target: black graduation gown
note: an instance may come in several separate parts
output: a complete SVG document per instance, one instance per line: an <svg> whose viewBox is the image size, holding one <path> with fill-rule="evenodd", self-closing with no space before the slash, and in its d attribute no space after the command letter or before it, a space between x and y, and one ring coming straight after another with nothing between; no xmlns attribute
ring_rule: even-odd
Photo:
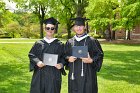
<svg viewBox="0 0 140 93"><path fill-rule="evenodd" d="M86 42L85 45L88 46L88 51L90 56L93 60L93 63L89 64L85 64L85 62L83 66L84 68L84 75L85 76L81 77L82 61L81 59L77 59L74 63L74 75L75 79L73 80L71 80L71 76L73 68L73 63L71 63L67 62L67 67L69 68L68 85L68 92L71 93L98 93L97 80L97 76L96 71L97 73L100 69L102 65L103 59L103 52L101 47L98 41L99 40L97 40L89 36L84 39L80 41L79 42L74 39L74 36L73 38L68 40L65 45L65 48L66 56L71 56L72 54L72 47L74 43L74 46L83 46L86 38Z"/></svg>
<svg viewBox="0 0 140 93"><path fill-rule="evenodd" d="M50 43L48 43L44 40L40 40L36 42L35 43L31 49L28 56L29 56L30 62L30 71L34 71L32 78L31 84L30 93L60 93L61 85L61 72L64 73L64 69L58 70L57 68L50 66L46 66L42 68L37 67L36 63L43 60L43 53L58 54L58 63L63 63L61 64L65 65L65 61L63 57L64 49L64 44L63 44L57 39L55 40L49 44Z"/></svg>

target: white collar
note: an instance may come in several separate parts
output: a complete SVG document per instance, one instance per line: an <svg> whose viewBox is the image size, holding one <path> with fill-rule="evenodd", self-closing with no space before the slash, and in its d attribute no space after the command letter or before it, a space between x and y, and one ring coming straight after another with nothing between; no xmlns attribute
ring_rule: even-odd
<svg viewBox="0 0 140 93"><path fill-rule="evenodd" d="M48 43L50 43L57 39L58 38L53 38L49 39L45 37L44 36L44 40Z"/></svg>
<svg viewBox="0 0 140 93"><path fill-rule="evenodd" d="M78 41L80 41L84 39L90 35L87 34L81 37L77 37L75 34L74 38Z"/></svg>

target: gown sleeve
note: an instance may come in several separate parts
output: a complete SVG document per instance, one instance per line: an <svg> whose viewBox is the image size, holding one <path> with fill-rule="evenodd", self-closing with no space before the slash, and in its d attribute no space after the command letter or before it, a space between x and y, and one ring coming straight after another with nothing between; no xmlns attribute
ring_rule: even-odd
<svg viewBox="0 0 140 93"><path fill-rule="evenodd" d="M59 49L59 57L60 55L59 63L63 64L63 66L66 64L64 52L64 44L61 44L60 48Z"/></svg>
<svg viewBox="0 0 140 93"><path fill-rule="evenodd" d="M95 69L98 73L99 72L101 68L103 60L104 54L100 44L98 40L94 39L94 41L93 39L91 44L92 48L91 50L93 51L91 52L92 54L91 53L93 61L92 65Z"/></svg>
<svg viewBox="0 0 140 93"><path fill-rule="evenodd" d="M72 55L71 44L69 40L65 43L64 52L65 50L65 58L66 62L65 69L68 70L69 68L69 63L67 59L67 57L71 56Z"/></svg>
<svg viewBox="0 0 140 93"><path fill-rule="evenodd" d="M58 50L59 50L59 56L58 63L60 63L64 66L60 69L62 74L62 75L66 75L66 73L64 69L65 64L66 64L65 58L64 55L65 57L64 52L64 44L62 43L60 43L60 46Z"/></svg>
<svg viewBox="0 0 140 93"><path fill-rule="evenodd" d="M36 65L40 60L41 62L41 58L42 46L39 42L35 42L35 44L34 44L29 52L28 56L30 61L30 71L34 70L37 66Z"/></svg>

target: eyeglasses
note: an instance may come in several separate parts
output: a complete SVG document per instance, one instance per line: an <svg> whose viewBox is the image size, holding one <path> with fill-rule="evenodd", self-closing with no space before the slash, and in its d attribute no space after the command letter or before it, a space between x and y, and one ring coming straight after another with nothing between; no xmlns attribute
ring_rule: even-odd
<svg viewBox="0 0 140 93"><path fill-rule="evenodd" d="M46 30L55 30L55 28L53 27L45 27Z"/></svg>

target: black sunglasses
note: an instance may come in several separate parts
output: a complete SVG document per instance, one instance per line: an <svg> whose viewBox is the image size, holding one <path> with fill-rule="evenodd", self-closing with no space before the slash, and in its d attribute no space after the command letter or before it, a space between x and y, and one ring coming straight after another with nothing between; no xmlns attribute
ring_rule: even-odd
<svg viewBox="0 0 140 93"><path fill-rule="evenodd" d="M52 27L45 27L46 30L54 30L56 28Z"/></svg>

